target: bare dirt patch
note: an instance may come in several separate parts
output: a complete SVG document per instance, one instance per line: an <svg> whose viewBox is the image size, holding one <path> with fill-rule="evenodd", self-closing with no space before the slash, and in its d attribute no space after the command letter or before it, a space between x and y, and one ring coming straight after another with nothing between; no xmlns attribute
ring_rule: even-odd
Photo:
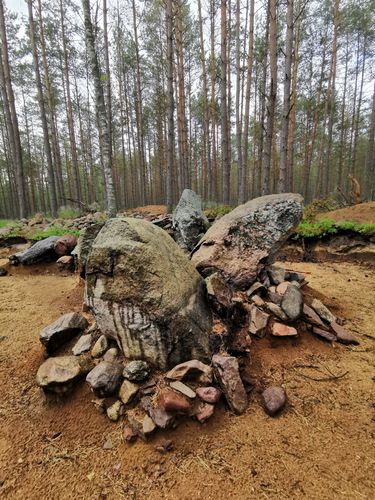
<svg viewBox="0 0 375 500"><path fill-rule="evenodd" d="M317 217L319 219L330 219L336 222L349 221L354 221L358 223L375 223L375 202L368 202L355 205L319 214Z"/></svg>
<svg viewBox="0 0 375 500"><path fill-rule="evenodd" d="M67 400L47 400L34 383L35 374L43 359L43 350L38 339L38 330L63 313L81 310L82 286L74 276L14 274L0 279L0 474L0 497L13 499L124 498L180 499L319 498L373 498L375 486L374 406L375 348L374 318L375 302L375 275L367 268L352 264L282 263L286 267L306 273L312 287L325 295L325 302L337 314L347 319L347 328L358 336L361 346L331 346L303 332L298 340L263 340L253 342L249 372L256 383L245 415L236 418L220 407L212 420L203 425L190 421L182 422L176 430L159 434L148 443L138 442L130 446L122 440L123 424L110 422L93 407L90 392L83 382ZM272 419L265 414L259 403L261 388L268 383L283 384L289 397L288 407L278 418ZM154 447L166 438L173 439L175 450L161 456ZM112 444L112 449L102 449L109 436Z"/></svg>

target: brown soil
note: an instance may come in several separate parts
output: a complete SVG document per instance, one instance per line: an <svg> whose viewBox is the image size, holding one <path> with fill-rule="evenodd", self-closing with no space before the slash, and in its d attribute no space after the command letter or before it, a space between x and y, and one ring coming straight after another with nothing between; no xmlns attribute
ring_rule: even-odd
<svg viewBox="0 0 375 500"><path fill-rule="evenodd" d="M319 214L317 217L319 219L330 219L336 222L347 221L354 221L360 223L375 223L375 201L371 202L363 203L340 209Z"/></svg>
<svg viewBox="0 0 375 500"><path fill-rule="evenodd" d="M148 214L157 215L163 215L167 213L167 209L166 205L149 205L145 206L139 207L133 209L127 210L127 212L134 213Z"/></svg>
<svg viewBox="0 0 375 500"><path fill-rule="evenodd" d="M347 326L361 341L360 346L329 345L303 332L298 340L253 341L250 372L256 382L247 412L238 418L221 407L213 419L202 426L192 421L182 422L176 430L156 435L152 442L129 445L122 440L123 423L111 423L93 407L89 390L83 382L68 399L48 401L34 383L35 374L43 359L43 351L38 339L39 330L62 313L80 309L83 288L74 276L14 274L0 279L0 418L0 497L12 499L96 499L100 498L163 499L210 499L307 498L332 499L373 498L375 486L374 406L375 348L374 323L375 293L375 276L365 268L350 264L283 264L287 267L307 272L311 287L324 293L333 311L347 319ZM289 396L288 406L278 418L269 418L260 406L259 390L269 383L283 384ZM161 456L154 447L166 438L173 439L175 450ZM110 437L113 449L103 449L103 444Z"/></svg>

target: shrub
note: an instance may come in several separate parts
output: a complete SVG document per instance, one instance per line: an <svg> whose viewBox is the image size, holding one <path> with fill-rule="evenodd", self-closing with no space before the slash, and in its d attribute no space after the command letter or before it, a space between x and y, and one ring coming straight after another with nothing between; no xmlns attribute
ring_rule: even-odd
<svg viewBox="0 0 375 500"><path fill-rule="evenodd" d="M234 207L225 205L216 205L218 206L207 208L205 211L205 215L209 218L214 218L221 217L232 211Z"/></svg>

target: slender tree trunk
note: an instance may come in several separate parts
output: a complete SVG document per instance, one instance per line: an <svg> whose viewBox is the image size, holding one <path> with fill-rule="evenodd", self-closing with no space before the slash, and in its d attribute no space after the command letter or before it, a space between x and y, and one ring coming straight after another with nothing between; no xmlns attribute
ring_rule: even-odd
<svg viewBox="0 0 375 500"><path fill-rule="evenodd" d="M229 148L228 108L227 83L227 73L228 63L227 58L228 54L227 49L227 0L221 0L221 87L221 117L222 125L221 132L222 178L222 195L224 204L228 205L230 200L230 171Z"/></svg>
<svg viewBox="0 0 375 500"><path fill-rule="evenodd" d="M100 142L102 150L103 167L107 198L107 207L110 217L116 217L116 204L111 161L111 147L109 137L109 128L107 120L108 115L106 109L103 89L100 76L100 72L98 58L96 51L94 33L90 11L90 4L89 0L82 0L84 15L86 44L89 62L91 69L92 76L95 92L96 107L98 118L98 123Z"/></svg>
<svg viewBox="0 0 375 500"><path fill-rule="evenodd" d="M369 131L369 135L367 148L366 159L366 197L371 200L374 199L375 191L375 132L375 81L373 91L372 104L371 121Z"/></svg>
<svg viewBox="0 0 375 500"><path fill-rule="evenodd" d="M236 123L236 136L237 158L237 198L239 203L243 203L244 199L244 193L245 189L244 182L244 177L243 173L244 169L242 149L242 136L241 113L240 103L241 81L241 59L240 54L241 50L240 35L240 27L241 23L240 10L240 0L236 0L236 96L235 101Z"/></svg>
<svg viewBox="0 0 375 500"><path fill-rule="evenodd" d="M166 13L167 35L167 81L168 111L168 138L167 161L167 171L166 194L167 210L170 214L172 210L173 196L172 182L174 154L174 104L173 81L173 5L172 0L166 0Z"/></svg>
<svg viewBox="0 0 375 500"><path fill-rule="evenodd" d="M215 0L210 0L210 34L211 46L210 61L211 99L210 104L212 144L212 198L217 202L219 197L218 182L217 154L216 123L216 68L215 45Z"/></svg>

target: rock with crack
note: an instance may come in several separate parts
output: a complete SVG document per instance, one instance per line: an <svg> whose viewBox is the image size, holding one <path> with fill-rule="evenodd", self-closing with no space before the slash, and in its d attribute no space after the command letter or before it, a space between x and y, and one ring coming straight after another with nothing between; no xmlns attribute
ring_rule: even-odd
<svg viewBox="0 0 375 500"><path fill-rule="evenodd" d="M93 313L102 333L115 339L126 358L144 360L159 368L164 369L191 358L203 360L209 359L209 335L212 324L212 316L206 301L205 283L184 253L167 233L149 222L132 218L116 218L108 221L100 231L93 244L86 267L86 276L85 301Z"/></svg>
<svg viewBox="0 0 375 500"><path fill-rule="evenodd" d="M48 354L52 353L75 336L86 328L87 328L88 324L87 320L80 313L69 313L60 317L54 322L46 327L40 332L39 337L41 342L45 347Z"/></svg>
<svg viewBox="0 0 375 500"><path fill-rule="evenodd" d="M259 273L267 264L271 263L276 253L296 227L301 220L303 208L303 198L298 194L290 194L270 195L254 199L238 207L214 223L194 249L192 253L192 261L196 266L199 272L205 277L215 272L220 271L222 275L230 285L237 289L245 289L255 281Z"/></svg>
<svg viewBox="0 0 375 500"><path fill-rule="evenodd" d="M199 379L201 382L203 378L208 383L212 381L212 368L198 360L193 359L180 364L176 366L166 374L166 378L172 380L186 380Z"/></svg>
<svg viewBox="0 0 375 500"><path fill-rule="evenodd" d="M74 356L49 357L39 368L36 377L36 382L45 392L53 392L61 394L68 392L72 389L77 380L83 377L91 367L82 360Z"/></svg>
<svg viewBox="0 0 375 500"><path fill-rule="evenodd" d="M252 305L250 309L250 317L249 332L254 335L261 338L265 336L268 323L270 316L266 313L254 305Z"/></svg>
<svg viewBox="0 0 375 500"><path fill-rule="evenodd" d="M234 413L241 414L246 410L248 402L246 392L242 381L240 377L238 361L235 357L227 356L220 354L215 354L212 359L215 376L224 394L229 406Z"/></svg>
<svg viewBox="0 0 375 500"><path fill-rule="evenodd" d="M20 264L27 265L35 264L42 261L46 262L52 260L56 260L57 255L54 248L55 242L60 238L57 236L51 236L37 242L27 250L20 252L10 256L9 260L11 264L16 265Z"/></svg>
<svg viewBox="0 0 375 500"><path fill-rule="evenodd" d="M114 364L106 362L101 362L87 374L86 380L97 397L105 397L113 395L119 387L122 379L122 373L123 367L118 364Z"/></svg>
<svg viewBox="0 0 375 500"><path fill-rule="evenodd" d="M175 238L178 244L184 249L190 251L192 250L209 227L209 223L202 210L201 198L193 191L189 189L184 189L178 204L173 215L173 227L175 231Z"/></svg>

